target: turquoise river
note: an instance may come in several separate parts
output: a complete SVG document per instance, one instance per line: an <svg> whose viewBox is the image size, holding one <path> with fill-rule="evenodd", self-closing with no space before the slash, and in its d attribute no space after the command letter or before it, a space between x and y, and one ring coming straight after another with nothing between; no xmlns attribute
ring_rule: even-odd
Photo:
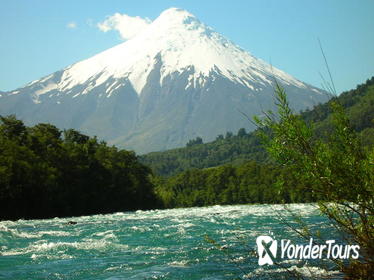
<svg viewBox="0 0 374 280"><path fill-rule="evenodd" d="M225 279L297 279L295 273L305 279L318 275L322 278L340 279L339 275L330 268L326 260L326 266L310 262L291 259L279 260L276 264L259 266L257 253L256 238L261 235L271 236L275 239L289 239L297 243L308 243L299 237L291 227L298 228L291 213L299 214L307 224L327 234L327 238L334 239L333 232L327 220L318 213L313 204L292 204L286 209L281 205L240 205L129 212L68 218L59 218L40 220L0 221L0 279L73 279L105 279L109 280L124 279L197 279L202 280Z"/></svg>

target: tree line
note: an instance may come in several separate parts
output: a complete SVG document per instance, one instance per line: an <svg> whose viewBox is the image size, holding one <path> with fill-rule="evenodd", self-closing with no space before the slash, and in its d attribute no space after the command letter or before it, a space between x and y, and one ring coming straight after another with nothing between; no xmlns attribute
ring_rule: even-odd
<svg viewBox="0 0 374 280"><path fill-rule="evenodd" d="M191 169L170 177L155 177L154 182L156 186L156 192L167 208L200 206L232 204L274 203L310 202L315 201L319 198L308 190L306 185L295 177L289 174L289 170L273 165L258 164L253 160L239 166L225 165L217 167L202 169ZM283 177L282 184L276 181Z"/></svg>
<svg viewBox="0 0 374 280"><path fill-rule="evenodd" d="M50 124L39 124L32 127L26 127L22 121L18 120L13 116L0 117L0 219L37 218L49 218L59 216L72 216L121 211L156 208L161 205L154 192L154 187L150 180L151 170L139 162L134 153L108 146L105 142L99 142L95 137L91 138L72 129L62 131Z"/></svg>

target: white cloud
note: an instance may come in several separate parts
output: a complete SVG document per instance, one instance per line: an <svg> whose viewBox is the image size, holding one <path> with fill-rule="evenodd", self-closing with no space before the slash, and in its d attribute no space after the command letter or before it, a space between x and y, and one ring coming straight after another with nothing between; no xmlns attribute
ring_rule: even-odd
<svg viewBox="0 0 374 280"><path fill-rule="evenodd" d="M70 22L65 26L70 29L75 29L77 26L78 25L74 22Z"/></svg>
<svg viewBox="0 0 374 280"><path fill-rule="evenodd" d="M107 32L111 30L115 30L119 32L122 39L126 40L131 39L147 27L151 22L148 18L142 18L138 16L134 17L129 16L125 14L116 13L113 15L107 17L104 21L97 24L97 26L102 32Z"/></svg>

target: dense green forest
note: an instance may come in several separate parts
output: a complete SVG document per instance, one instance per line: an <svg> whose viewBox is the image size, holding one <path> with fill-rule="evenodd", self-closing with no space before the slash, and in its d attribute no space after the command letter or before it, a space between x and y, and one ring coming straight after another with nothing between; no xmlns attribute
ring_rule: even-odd
<svg viewBox="0 0 374 280"><path fill-rule="evenodd" d="M139 162L134 153L108 146L103 142L98 142L96 138L90 138L72 129L61 131L52 125L48 124L39 124L32 127L26 127L21 120L11 117L0 117L0 219L35 218L47 218L59 216L72 216L130 210L155 208L160 206L153 190L153 186L149 179L150 169Z"/></svg>
<svg viewBox="0 0 374 280"><path fill-rule="evenodd" d="M185 148L174 149L162 152L155 152L140 156L141 162L151 167L155 174L163 176L170 176L194 168L207 168L221 165L229 163L233 165L238 166L249 160L253 160L263 163L270 163L271 161L255 132L247 133L244 129L240 129L236 135L230 132L225 135L218 135L215 141L209 143L203 144L200 138L190 140ZM301 113L301 117L306 121L313 124L318 134L322 136L329 133L331 126L330 118L331 110L330 106L331 102L339 102L346 110L349 118L354 129L361 134L362 142L366 146L374 144L374 124L372 120L374 119L374 76L365 83L356 87L356 89L344 92L337 97L333 97L329 102L317 105L312 109Z"/></svg>
<svg viewBox="0 0 374 280"><path fill-rule="evenodd" d="M279 203L302 202L312 202L319 198L309 192L305 184L302 184L298 178L289 173L289 170L270 165L259 164L254 161L250 161L237 167L229 165L225 165L217 167L204 169L192 169L167 178L163 177L156 177L154 180L156 187L156 191L166 208L199 206L231 204L258 203ZM283 178L281 184L277 183L279 178Z"/></svg>
<svg viewBox="0 0 374 280"><path fill-rule="evenodd" d="M199 169L213 167L221 165L228 164L239 166L249 160L253 160L259 162L266 162L269 160L265 150L262 146L258 137L253 133L247 133L244 128L238 131L237 136L230 132L225 135L218 135L215 141L208 143L201 143L195 144L195 139L189 141L185 148L174 149L161 152L153 152L139 157L140 161L146 165L151 167L155 174L162 176L171 176L190 169L195 168Z"/></svg>

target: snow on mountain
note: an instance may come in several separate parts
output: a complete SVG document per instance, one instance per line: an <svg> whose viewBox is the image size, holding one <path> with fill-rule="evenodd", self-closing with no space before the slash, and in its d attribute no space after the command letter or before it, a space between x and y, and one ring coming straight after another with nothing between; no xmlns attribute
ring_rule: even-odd
<svg viewBox="0 0 374 280"><path fill-rule="evenodd" d="M191 14L181 9L172 8L163 12L149 27L136 37L86 60L77 63L65 69L60 82L54 85L50 85L40 92L44 93L56 88L63 91L67 91L77 85L84 84L95 76L95 79L90 88L81 94L89 93L89 90L102 84L110 78L128 78L137 93L141 94L147 78L155 63L155 57L160 53L163 64L160 80L161 85L164 78L174 72L180 72L192 65L195 69L194 74L189 77L192 86L203 83L204 77L208 77L211 70L218 68L222 74L231 80L252 88L251 82L263 84L272 84L270 77L274 75L277 79L286 83L304 87L303 83L285 73L254 57L223 37L201 22ZM115 88L115 84L111 84L108 92ZM45 82L49 77L36 81Z"/></svg>
<svg viewBox="0 0 374 280"><path fill-rule="evenodd" d="M261 113L261 108L272 107L272 96L274 78L287 89L292 98L295 108L301 109L327 99L319 89L310 86L253 56L208 27L187 11L172 8L165 11L134 38L96 55L27 85L23 88L5 94L5 98L0 99L0 113L15 113L31 123L46 121L54 123L63 128L71 126L90 134L94 134L113 143L142 152L164 149L183 145L192 137L201 136L206 140L211 140L219 133L249 125L241 117L237 109L252 113ZM215 111L223 114L221 123L216 123ZM239 115L234 117L228 114Z"/></svg>

